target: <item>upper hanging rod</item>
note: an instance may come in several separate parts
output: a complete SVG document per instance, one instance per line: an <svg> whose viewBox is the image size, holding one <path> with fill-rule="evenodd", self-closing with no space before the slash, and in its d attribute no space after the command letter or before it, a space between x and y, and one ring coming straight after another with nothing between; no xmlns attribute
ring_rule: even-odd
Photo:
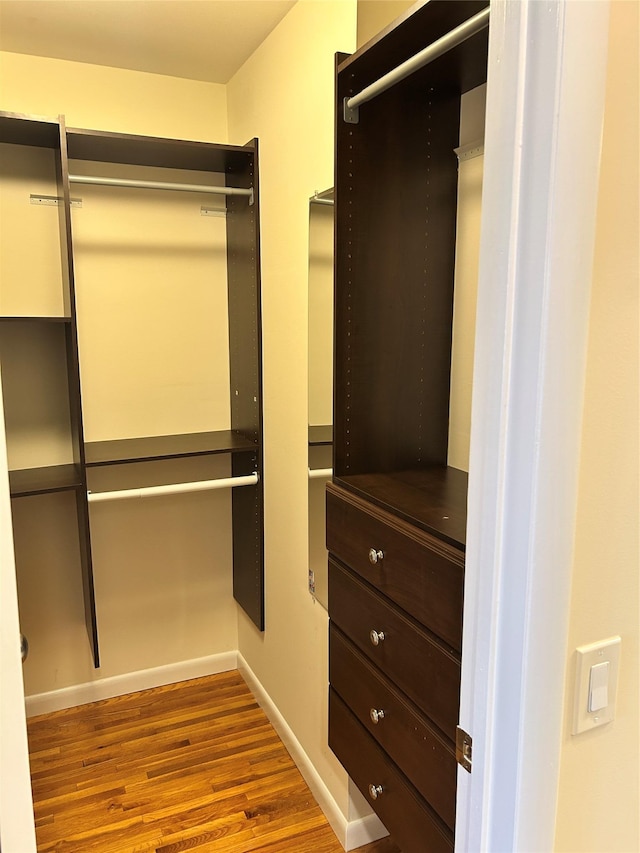
<svg viewBox="0 0 640 853"><path fill-rule="evenodd" d="M424 66L460 44L481 30L488 26L490 9L487 7L480 12L434 42L365 88L358 94L344 99L343 108L343 116L345 121L349 123L358 123L358 109L360 105L372 99Z"/></svg>
<svg viewBox="0 0 640 853"><path fill-rule="evenodd" d="M113 500L172 494L178 494L190 492L218 489L257 484L260 476L256 473L248 475L216 479L212 480L154 486L111 491L97 492L89 491L87 497L89 502L109 501Z"/></svg>
<svg viewBox="0 0 640 853"><path fill-rule="evenodd" d="M232 196L245 196L249 198L251 205L253 201L253 188L241 188L221 186L208 186L196 184L189 184L166 182L137 180L106 177L98 177L82 175L69 175L69 181L73 183L154 189L218 194Z"/></svg>

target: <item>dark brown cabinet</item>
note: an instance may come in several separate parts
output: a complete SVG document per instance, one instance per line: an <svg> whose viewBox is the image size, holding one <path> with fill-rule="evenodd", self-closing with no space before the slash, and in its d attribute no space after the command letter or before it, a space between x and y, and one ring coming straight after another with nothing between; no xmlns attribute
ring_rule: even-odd
<svg viewBox="0 0 640 853"><path fill-rule="evenodd" d="M58 491L74 491L76 499L86 618L96 666L100 665L91 557L89 511L91 471L106 466L225 454L232 477L253 478L256 482L232 490L234 596L261 631L264 626L263 562L262 393L258 141L239 146L137 136L65 127L64 119L52 120L1 112L0 117L1 172L0 191L6 244L13 238L15 251L3 249L0 315L0 349L12 499L21 500ZM203 186L220 187L226 199L212 213L225 218L225 229L228 315L224 323L229 342L227 395L218 408L230 411L228 428L173 434L123 434L106 441L85 441L86 413L83 408L84 381L76 299L77 257L72 207L78 184L89 183L195 193L199 188L190 184L195 173ZM107 245L107 252L123 255L122 263L136 251L134 247ZM30 203L44 206L38 218L24 214ZM152 168L154 180L145 182ZM137 225L144 236L144 221ZM188 245L181 252L188 259Z"/></svg>
<svg viewBox="0 0 640 853"><path fill-rule="evenodd" d="M327 546L329 553L330 677L329 744L404 852L409 853L454 849L456 768L455 744L459 705L463 604L467 474L448 463L458 169L461 95L485 82L488 38L486 2L431 0L403 18L351 57L338 62L336 87L334 476L327 488ZM443 37L450 42L444 52L352 110L347 101ZM462 40L448 36L479 14L483 22Z"/></svg>

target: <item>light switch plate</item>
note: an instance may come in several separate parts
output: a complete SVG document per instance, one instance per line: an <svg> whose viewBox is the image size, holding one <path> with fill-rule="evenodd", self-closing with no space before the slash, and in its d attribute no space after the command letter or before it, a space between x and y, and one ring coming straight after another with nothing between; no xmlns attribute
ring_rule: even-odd
<svg viewBox="0 0 640 853"><path fill-rule="evenodd" d="M576 670L572 734L578 734L610 722L614 719L621 639L618 635L602 641L581 646L576 649ZM608 673L608 682L606 686L607 706L596 711L590 711L590 690L592 667L597 666L609 662Z"/></svg>

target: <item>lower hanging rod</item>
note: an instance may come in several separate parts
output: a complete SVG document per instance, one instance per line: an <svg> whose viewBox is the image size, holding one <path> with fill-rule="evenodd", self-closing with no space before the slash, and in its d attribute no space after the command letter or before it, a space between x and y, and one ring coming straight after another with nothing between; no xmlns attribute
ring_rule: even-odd
<svg viewBox="0 0 640 853"><path fill-rule="evenodd" d="M359 116L358 111L359 106L371 100L378 95L384 92L413 73L462 43L489 25L490 8L487 7L399 65L354 96L345 98L343 104L343 113L344 121L350 123L358 123Z"/></svg>
<svg viewBox="0 0 640 853"><path fill-rule="evenodd" d="M253 188L243 188L220 186L210 186L194 184L140 180L82 175L69 175L69 181L73 183L132 188L140 188L216 194L231 196L244 196L249 198L253 204Z"/></svg>
<svg viewBox="0 0 640 853"><path fill-rule="evenodd" d="M256 472L250 475L174 484L101 492L87 492L88 502L99 502L123 499L136 498L210 490L258 484L259 476Z"/></svg>
<svg viewBox="0 0 640 853"><path fill-rule="evenodd" d="M333 474L333 468L324 468L314 469L308 468L308 475L309 479L313 479L330 478Z"/></svg>

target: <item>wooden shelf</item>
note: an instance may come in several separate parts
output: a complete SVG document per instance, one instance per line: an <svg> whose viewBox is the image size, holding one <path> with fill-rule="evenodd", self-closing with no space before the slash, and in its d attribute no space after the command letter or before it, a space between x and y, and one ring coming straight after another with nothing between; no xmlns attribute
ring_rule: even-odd
<svg viewBox="0 0 640 853"><path fill-rule="evenodd" d="M55 149L60 147L60 132L58 120L9 112L0 112L0 143L18 144Z"/></svg>
<svg viewBox="0 0 640 853"><path fill-rule="evenodd" d="M68 128L66 133L69 159L90 160L113 163L216 172L220 173L242 171L253 156L254 150L250 148L230 145L160 138Z"/></svg>
<svg viewBox="0 0 640 853"><path fill-rule="evenodd" d="M70 317L54 316L25 315L15 316L0 316L0 322L18 323L21 322L31 322L47 324L56 323L68 324L72 321Z"/></svg>
<svg viewBox="0 0 640 853"><path fill-rule="evenodd" d="M426 469L380 474L364 474L335 477L336 482L385 509L391 511L439 538L463 550L466 542L466 514L468 476L466 472L447 466L436 466Z"/></svg>
<svg viewBox="0 0 640 853"><path fill-rule="evenodd" d="M85 443L85 460L87 467L184 457L225 453L255 452L259 449L256 442L236 432L229 430L221 431L124 439Z"/></svg>
<svg viewBox="0 0 640 853"><path fill-rule="evenodd" d="M50 466L9 471L10 497L19 497L72 490L82 487L82 477L78 466L71 464Z"/></svg>
<svg viewBox="0 0 640 853"><path fill-rule="evenodd" d="M310 425L308 428L308 441L309 445L331 445L333 442L333 427L330 423L329 425Z"/></svg>

